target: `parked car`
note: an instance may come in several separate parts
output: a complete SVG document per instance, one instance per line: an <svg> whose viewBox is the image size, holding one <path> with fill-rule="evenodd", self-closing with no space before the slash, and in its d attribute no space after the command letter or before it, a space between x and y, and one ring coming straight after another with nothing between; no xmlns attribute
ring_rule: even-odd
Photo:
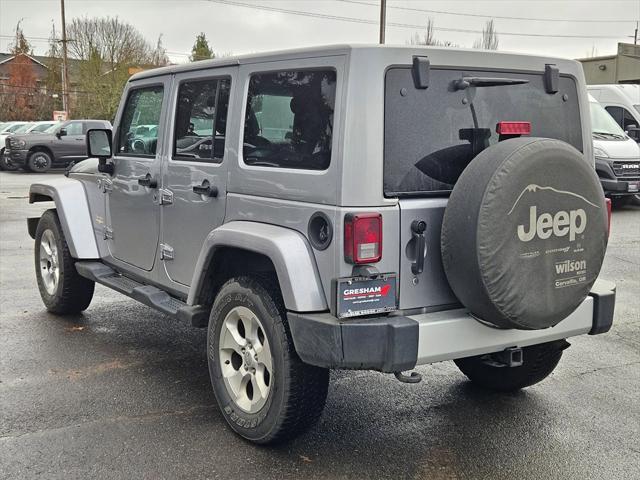
<svg viewBox="0 0 640 480"><path fill-rule="evenodd" d="M13 132L14 134L37 133L44 133L50 128L59 124L61 122L53 121L37 121L35 122L30 122L22 126Z"/></svg>
<svg viewBox="0 0 640 480"><path fill-rule="evenodd" d="M55 127L51 127L47 132L38 134L16 134L9 137L5 140L5 162L13 167L35 172L45 172L54 167L66 167L69 163L87 158L85 135L89 128L111 128L110 122L103 120L70 120Z"/></svg>
<svg viewBox="0 0 640 480"><path fill-rule="evenodd" d="M605 109L631 138L640 143L640 85L632 84L614 84L610 85L591 85L587 87L589 94L593 96Z"/></svg>
<svg viewBox="0 0 640 480"><path fill-rule="evenodd" d="M15 122L5 122L0 125L0 170L5 170L4 165L5 163L3 159L4 158L5 142L7 137L23 126L28 124L28 122L13 121Z"/></svg>
<svg viewBox="0 0 640 480"><path fill-rule="evenodd" d="M590 95L590 105L592 132L596 169L606 196L610 197L615 206L621 206L636 198L640 191L640 146L624 132L609 113Z"/></svg>
<svg viewBox="0 0 640 480"><path fill-rule="evenodd" d="M11 133L12 135L32 133L45 133L49 128L53 127L59 123L54 121L39 121L37 122L31 122L25 123ZM20 167L14 165L9 161L9 157L4 155L6 139L6 136L0 143L2 147L0 150L0 169L5 170L16 170Z"/></svg>
<svg viewBox="0 0 640 480"><path fill-rule="evenodd" d="M96 281L173 317L208 329L206 352L212 386L223 417L237 434L258 444L294 437L319 419L326 400L330 369L341 368L389 372L405 383L421 381L413 367L451 359L472 382L495 391L513 391L540 382L555 369L572 336L608 332L613 320L615 285L598 278L607 245L609 209L594 169L588 99L581 65L575 61L526 55L418 47L336 46L226 58L151 70L133 75L126 85L113 129L90 129L86 137L90 159L69 169L68 177L31 184L29 202L56 202L39 218L28 218L28 229L35 242L36 279L42 300L50 313L73 314L89 308ZM135 125L157 126L157 136L137 142ZM196 134L200 140L183 149L180 142ZM210 121L206 135L196 118Z"/></svg>

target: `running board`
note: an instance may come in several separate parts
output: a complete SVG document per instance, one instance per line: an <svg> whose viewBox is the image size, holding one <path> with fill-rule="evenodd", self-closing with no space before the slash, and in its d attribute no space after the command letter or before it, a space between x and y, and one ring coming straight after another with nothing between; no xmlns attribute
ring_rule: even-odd
<svg viewBox="0 0 640 480"><path fill-rule="evenodd" d="M95 261L79 261L74 264L78 274L90 280L108 287L161 312L188 322L197 327L204 327L208 324L209 308L202 305L188 305L181 300L171 296L166 292L152 285L146 285L121 274L103 263Z"/></svg>

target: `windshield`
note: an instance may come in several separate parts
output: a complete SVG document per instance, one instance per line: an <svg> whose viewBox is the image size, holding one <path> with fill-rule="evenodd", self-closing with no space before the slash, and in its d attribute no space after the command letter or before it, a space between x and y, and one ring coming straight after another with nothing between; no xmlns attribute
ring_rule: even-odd
<svg viewBox="0 0 640 480"><path fill-rule="evenodd" d="M39 133L47 131L53 126L54 127L57 125L54 123L45 123L36 126L30 131L33 132L37 132Z"/></svg>
<svg viewBox="0 0 640 480"><path fill-rule="evenodd" d="M57 128L58 128L59 124L58 125L57 123L50 126L43 131L45 133L54 133Z"/></svg>
<svg viewBox="0 0 640 480"><path fill-rule="evenodd" d="M14 133L25 124L17 124L10 127L5 131L9 132Z"/></svg>
<svg viewBox="0 0 640 480"><path fill-rule="evenodd" d="M29 128L33 126L33 124L32 123L28 123L21 126L12 132L17 133L22 133L26 132Z"/></svg>
<svg viewBox="0 0 640 480"><path fill-rule="evenodd" d="M417 196L429 192L449 192L464 169L480 152L502 140L496 129L499 122L530 122L531 137L543 137L561 140L583 151L582 129L576 84L571 77L561 75L558 84L559 91L555 94L545 93L543 73L475 71L431 68L428 89L416 89L410 67L393 67L386 72L384 146L384 193L388 196ZM464 77L492 78L497 76L505 82L495 86L471 86L465 89L457 89L453 86ZM513 80L529 82L518 84L504 84Z"/></svg>
<svg viewBox="0 0 640 480"><path fill-rule="evenodd" d="M593 134L597 136L601 136L619 138L625 138L625 133L609 113L605 110L603 106L595 102L590 102L590 110Z"/></svg>

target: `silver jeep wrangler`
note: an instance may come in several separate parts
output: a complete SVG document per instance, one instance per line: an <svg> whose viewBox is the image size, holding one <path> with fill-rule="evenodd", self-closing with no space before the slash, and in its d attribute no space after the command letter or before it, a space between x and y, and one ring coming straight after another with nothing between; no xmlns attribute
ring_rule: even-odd
<svg viewBox="0 0 640 480"><path fill-rule="evenodd" d="M35 240L35 267L40 294L48 310L58 314L78 313L89 307L96 281L162 312L208 330L208 360L212 386L223 416L238 435L261 444L294 437L319 419L327 396L330 369L367 369L394 374L403 383L421 380L413 367L452 359L470 380L493 390L511 391L537 383L554 371L570 336L608 332L612 323L616 286L597 279L606 250L609 210L594 170L588 100L582 70L578 62L524 55L432 48L361 46L335 46L218 59L136 73L126 86L112 130L91 130L86 134L90 158L72 167L65 178L32 184L29 202L56 202L42 217L28 219L29 232Z"/></svg>

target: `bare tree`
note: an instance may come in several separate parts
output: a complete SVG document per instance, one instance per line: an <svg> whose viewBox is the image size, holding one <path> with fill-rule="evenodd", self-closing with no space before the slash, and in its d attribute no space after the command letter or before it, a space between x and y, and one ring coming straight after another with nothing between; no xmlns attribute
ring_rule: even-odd
<svg viewBox="0 0 640 480"><path fill-rule="evenodd" d="M170 63L165 49L162 42L162 34L160 34L157 41L155 49L151 53L151 64L155 66L165 66Z"/></svg>
<svg viewBox="0 0 640 480"><path fill-rule="evenodd" d="M495 28L494 22L493 18L486 23L486 24L482 32L482 38L475 41L472 47L478 49L493 50L497 50L499 45L498 33Z"/></svg>
<svg viewBox="0 0 640 480"><path fill-rule="evenodd" d="M453 47L458 46L450 41L442 41L435 38L435 32L434 21L429 17L424 31L422 34L418 33L414 33L414 34L409 41L409 44L414 45L441 46Z"/></svg>
<svg viewBox="0 0 640 480"><path fill-rule="evenodd" d="M130 75L131 68L149 65L154 65L154 60L162 61L166 56L160 40L155 49L133 25L112 17L96 18L83 17L73 19L67 27L67 36L73 40L69 44L69 56L78 60L75 83L72 87L72 95L76 100L73 110L76 116L97 118L112 119L116 111L123 87Z"/></svg>

